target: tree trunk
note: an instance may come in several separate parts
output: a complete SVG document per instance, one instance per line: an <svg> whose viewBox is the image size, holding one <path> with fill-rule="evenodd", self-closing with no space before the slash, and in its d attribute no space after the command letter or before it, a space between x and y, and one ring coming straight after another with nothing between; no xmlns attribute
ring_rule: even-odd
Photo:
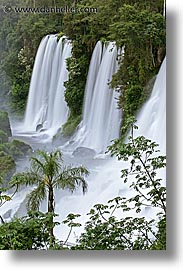
<svg viewBox="0 0 183 275"><path fill-rule="evenodd" d="M49 191L48 206L48 212L53 213L54 213L54 200L53 187L51 186L49 186Z"/></svg>
<svg viewBox="0 0 183 275"><path fill-rule="evenodd" d="M51 186L49 186L48 202L48 212L54 214L54 198L53 187ZM52 225L50 229L50 246L52 247L54 243L54 238L55 240L53 230L54 227L53 216L51 221L52 223Z"/></svg>

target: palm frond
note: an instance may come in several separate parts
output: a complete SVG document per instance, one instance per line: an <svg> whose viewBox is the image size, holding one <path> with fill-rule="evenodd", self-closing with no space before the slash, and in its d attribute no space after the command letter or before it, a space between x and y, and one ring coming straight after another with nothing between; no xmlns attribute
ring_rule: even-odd
<svg viewBox="0 0 183 275"><path fill-rule="evenodd" d="M89 174L88 170L82 166L75 168L70 167L63 170L56 182L55 186L57 187L55 188L68 189L72 192L73 192L76 190L77 186L81 186L82 188L83 194L85 194L87 190L87 183L84 177L88 176Z"/></svg>
<svg viewBox="0 0 183 275"><path fill-rule="evenodd" d="M85 179L89 174L88 170L82 166L75 168L71 167L63 168L62 166L63 162L62 155L61 151L57 150L56 151L49 153L42 151L37 151L35 156L31 158L31 168L28 172L18 173L13 176L10 182L11 186L15 186L18 188L23 185L32 185L30 186L36 185L37 187L28 195L27 208L33 210L38 210L39 208L40 202L46 198L47 191L49 192L50 188L54 189L55 188L68 189L72 192L74 192L78 186L81 186L84 194L86 193L87 189L87 183Z"/></svg>
<svg viewBox="0 0 183 275"><path fill-rule="evenodd" d="M39 174L43 173L44 169L44 163L42 163L39 159L35 157L31 157L30 161L31 159L31 169L36 173L41 173Z"/></svg>
<svg viewBox="0 0 183 275"><path fill-rule="evenodd" d="M31 166L33 170L37 173L43 174L49 176L47 177L52 178L56 175L58 175L59 171L60 171L62 162L63 162L62 155L61 151L57 150L56 151L49 153L48 153L44 151L37 151L36 153L36 157L32 157L31 160Z"/></svg>
<svg viewBox="0 0 183 275"><path fill-rule="evenodd" d="M29 210L33 210L34 211L39 210L40 203L46 198L46 193L47 195L46 188L46 187L44 183L40 183L33 191L31 191L27 198L28 199L27 202L27 207Z"/></svg>
<svg viewBox="0 0 183 275"><path fill-rule="evenodd" d="M40 181L41 179L39 175L30 171L31 172L26 172L18 173L12 176L10 183L9 183L11 187L17 186L19 188L24 185L29 186L33 185Z"/></svg>
<svg viewBox="0 0 183 275"><path fill-rule="evenodd" d="M56 153L55 155L56 152L50 154L48 160L45 165L45 173L47 173L52 179L53 177L58 175L61 169L61 161L58 157Z"/></svg>

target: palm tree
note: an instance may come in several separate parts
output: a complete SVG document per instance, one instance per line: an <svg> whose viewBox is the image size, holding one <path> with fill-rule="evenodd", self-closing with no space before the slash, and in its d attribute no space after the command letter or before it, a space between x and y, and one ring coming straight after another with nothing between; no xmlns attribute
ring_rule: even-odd
<svg viewBox="0 0 183 275"><path fill-rule="evenodd" d="M82 186L83 195L87 189L87 184L83 176L88 176L89 172L82 166L76 168L72 167L64 167L63 164L62 154L59 150L53 151L55 152L48 153L44 151L37 151L35 157L30 158L31 162L31 166L29 171L15 174L12 178L10 183L12 186L16 186L21 187L22 185L31 186L35 186L28 196L27 208L31 210L38 210L41 202L48 197L48 212L54 214L54 189L67 189L73 192L76 190L77 186ZM53 238L53 229L51 235Z"/></svg>

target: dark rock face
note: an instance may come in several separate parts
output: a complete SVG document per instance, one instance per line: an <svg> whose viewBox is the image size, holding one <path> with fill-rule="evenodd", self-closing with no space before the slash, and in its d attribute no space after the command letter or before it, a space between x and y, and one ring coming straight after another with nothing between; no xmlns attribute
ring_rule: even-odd
<svg viewBox="0 0 183 275"><path fill-rule="evenodd" d="M57 134L53 137L52 142L53 145L56 146L60 146L65 144L68 140L69 139L65 137L62 132L62 131L61 127L57 132Z"/></svg>
<svg viewBox="0 0 183 275"><path fill-rule="evenodd" d="M17 140L13 139L15 140L12 140L11 145L15 146L15 147L21 151L24 155L28 154L32 152L32 150L31 146L26 143L22 141Z"/></svg>
<svg viewBox="0 0 183 275"><path fill-rule="evenodd" d="M95 151L89 148L83 147L78 147L73 153L72 155L76 157L86 158L90 157L94 157L96 153Z"/></svg>
<svg viewBox="0 0 183 275"><path fill-rule="evenodd" d="M5 182L9 181L11 177L16 171L16 160L21 157L23 157L33 152L31 146L21 141L12 138L12 134L10 126L10 122L9 120L8 113L4 111L0 111L0 176L3 177L4 182Z"/></svg>
<svg viewBox="0 0 183 275"><path fill-rule="evenodd" d="M2 176L5 181L9 181L11 177L16 171L16 160L32 153L32 148L27 144L21 141L17 140L13 140L13 141L6 143L0 144L0 176Z"/></svg>
<svg viewBox="0 0 183 275"><path fill-rule="evenodd" d="M42 131L40 130L44 127L43 126L42 124L38 124L36 128L36 131Z"/></svg>
<svg viewBox="0 0 183 275"><path fill-rule="evenodd" d="M13 136L12 135L10 124L8 113L4 111L0 111L0 129L5 132L8 136L9 137Z"/></svg>

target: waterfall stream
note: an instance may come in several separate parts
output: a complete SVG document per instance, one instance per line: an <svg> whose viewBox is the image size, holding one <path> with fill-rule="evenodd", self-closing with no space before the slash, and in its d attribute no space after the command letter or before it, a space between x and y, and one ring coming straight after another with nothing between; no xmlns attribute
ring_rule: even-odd
<svg viewBox="0 0 183 275"><path fill-rule="evenodd" d="M166 152L166 57L165 57L158 74L149 100L145 103L137 117L137 123L139 128L137 132L138 135L143 135L159 144L160 146L161 153L165 154Z"/></svg>
<svg viewBox="0 0 183 275"><path fill-rule="evenodd" d="M93 149L98 153L105 153L107 146L111 144L111 141L120 136L119 135L122 113L120 109L118 109L117 102L118 95L117 91L111 88L109 84L118 68L118 53L121 54L121 52L118 52L115 43L111 42L107 45L102 46L102 43L99 41L96 45L94 50L90 64L87 80L85 91L85 95L83 113L83 119L80 125L79 129L73 138L72 148L76 147L81 146Z"/></svg>
<svg viewBox="0 0 183 275"><path fill-rule="evenodd" d="M67 121L68 115L69 110L65 101L64 94L65 89L64 82L68 80L68 72L66 68L66 59L71 56L71 43L64 37L60 38L59 42L57 42L57 35L48 35L43 38L38 49L36 57L31 80L27 105L24 122L22 126L22 131L26 133L31 133L32 134L36 132L36 130L40 130L46 134L51 138L56 134L59 128Z"/></svg>

